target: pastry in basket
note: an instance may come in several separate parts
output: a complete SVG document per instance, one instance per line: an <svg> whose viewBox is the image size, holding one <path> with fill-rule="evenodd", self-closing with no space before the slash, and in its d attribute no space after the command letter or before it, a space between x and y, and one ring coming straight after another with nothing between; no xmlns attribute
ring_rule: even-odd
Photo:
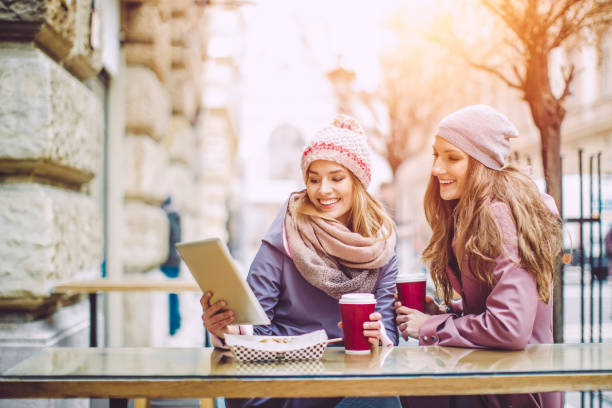
<svg viewBox="0 0 612 408"><path fill-rule="evenodd" d="M262 336L240 335L225 335L226 342L235 357L241 362L256 361L283 361L316 360L320 359L328 342L327 336L324 330L320 330L298 336Z"/></svg>

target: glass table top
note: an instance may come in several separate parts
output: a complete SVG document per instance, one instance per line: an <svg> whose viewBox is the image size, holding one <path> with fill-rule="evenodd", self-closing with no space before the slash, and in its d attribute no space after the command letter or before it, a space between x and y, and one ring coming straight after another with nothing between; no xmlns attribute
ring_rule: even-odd
<svg viewBox="0 0 612 408"><path fill-rule="evenodd" d="M158 379L189 378L268 377L342 377L369 376L398 377L423 376L464 376L469 375L574 373L579 374L612 374L612 343L597 344L530 345L523 351L480 350L431 346L413 346L386 348L379 348L369 355L350 355L345 353L343 348L335 347L327 348L321 360L271 363L241 363L234 359L230 352L209 348L51 348L45 349L0 375L0 380L23 379L74 379L153 378Z"/></svg>

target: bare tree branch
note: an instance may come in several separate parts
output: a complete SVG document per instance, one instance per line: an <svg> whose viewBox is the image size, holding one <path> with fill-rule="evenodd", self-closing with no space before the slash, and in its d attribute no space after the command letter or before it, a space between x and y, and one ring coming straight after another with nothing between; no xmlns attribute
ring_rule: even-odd
<svg viewBox="0 0 612 408"><path fill-rule="evenodd" d="M523 89L524 87L525 81L526 83L524 76L522 76L517 65L515 63L512 67L513 71L518 79L521 85L520 89Z"/></svg>
<svg viewBox="0 0 612 408"><path fill-rule="evenodd" d="M465 53L461 53L460 57L469 65L473 67L487 72L497 77L506 83L509 87L521 90L523 90L525 81L520 75L516 66L513 67L514 71L517 76L517 82L512 81L497 69L487 65L483 63L479 63L470 59Z"/></svg>
<svg viewBox="0 0 612 408"><path fill-rule="evenodd" d="M574 77L575 71L575 67L572 63L569 68L568 72L564 74L564 89L561 95L558 99L559 103L562 103L571 93L570 89L571 83Z"/></svg>
<svg viewBox="0 0 612 408"><path fill-rule="evenodd" d="M511 48L519 55L523 55L525 50L520 48L518 44L519 44L523 46L525 45L521 42L512 41L512 40L508 38L504 38L503 40L504 44Z"/></svg>
<svg viewBox="0 0 612 408"><path fill-rule="evenodd" d="M482 0L482 4L486 7L494 14L503 19L505 15L505 13L501 5L497 4L494 2L490 0Z"/></svg>
<svg viewBox="0 0 612 408"><path fill-rule="evenodd" d="M612 2L597 2L589 8L587 4L583 1L579 1L575 4L582 3L582 7L574 10L574 13L570 15L569 9L566 14L560 17L562 22L556 35L552 35L551 49L559 46L569 37L580 32L587 27L594 27L598 25L610 24L612 21Z"/></svg>
<svg viewBox="0 0 612 408"><path fill-rule="evenodd" d="M578 11L576 11L576 14L572 16L565 15L562 20L558 33L552 37L552 41L550 45L550 49L560 46L562 42L566 40L567 38L583 29L583 24L587 18L587 13L586 13L579 17L577 15Z"/></svg>
<svg viewBox="0 0 612 408"><path fill-rule="evenodd" d="M515 5L509 1L504 1L504 6L497 4L490 0L481 0L483 5L488 8L491 12L499 17L511 30L518 38L525 45L529 44L529 38L525 36L525 31L522 26L521 21L522 19Z"/></svg>
<svg viewBox="0 0 612 408"><path fill-rule="evenodd" d="M612 2L608 1L600 2L590 10L587 10L586 21L586 25L596 25L609 24L612 19Z"/></svg>
<svg viewBox="0 0 612 408"><path fill-rule="evenodd" d="M372 115L377 128L380 128L383 120L380 116L380 112L375 108L372 95L364 91L358 93L358 96L361 101L368 109L368 110Z"/></svg>
<svg viewBox="0 0 612 408"><path fill-rule="evenodd" d="M554 14L555 4L559 4L559 2L551 2L551 6L549 12L543 20L543 25L546 27L551 27L561 18L567 15L570 8L577 5L581 1L571 0L565 0L562 6L558 9L557 13Z"/></svg>

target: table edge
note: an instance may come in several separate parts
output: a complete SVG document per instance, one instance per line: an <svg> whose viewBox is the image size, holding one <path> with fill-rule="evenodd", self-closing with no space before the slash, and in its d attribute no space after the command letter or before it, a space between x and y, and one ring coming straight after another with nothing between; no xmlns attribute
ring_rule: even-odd
<svg viewBox="0 0 612 408"><path fill-rule="evenodd" d="M311 378L289 379L255 378L158 380L133 380L125 379L103 380L74 379L58 380L0 379L0 398L188 398L227 397L231 398L274 397L284 398L299 397L375 396L396 395L457 395L523 393L562 391L585 391L612 390L612 373L590 373L586 374L509 375L449 377L445 376L401 377L354 377L333 379L329 378Z"/></svg>

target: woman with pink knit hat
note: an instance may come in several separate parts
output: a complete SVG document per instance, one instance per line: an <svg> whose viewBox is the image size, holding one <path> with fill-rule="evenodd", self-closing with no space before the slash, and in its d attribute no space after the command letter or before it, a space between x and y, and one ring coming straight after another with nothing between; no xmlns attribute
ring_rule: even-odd
<svg viewBox="0 0 612 408"><path fill-rule="evenodd" d="M552 312L553 273L557 257L561 249L561 225L553 198L539 192L537 186L527 175L505 162L510 149L510 139L519 136L516 128L505 116L487 105L472 105L453 113L440 122L433 148L433 164L424 202L425 215L432 230L432 235L422 257L429 270L437 291L445 306L440 306L427 296L425 313L395 303L397 323L402 336L417 338L420 345L437 345L473 348L522 349L528 344L553 343ZM539 393L541 394L481 395L461 397L402 397L403 407L562 407L562 393Z"/></svg>
<svg viewBox="0 0 612 408"><path fill-rule="evenodd" d="M362 328L373 347L397 345L398 335L394 319L393 303L398 266L394 249L396 240L392 222L381 205L367 191L371 178L371 159L365 133L357 121L345 115L339 115L332 123L318 131L301 155L301 168L307 189L291 194L264 237L260 248L250 268L247 281L272 323L267 326L232 326L233 312L225 310L223 301L210 304L211 293L206 293L201 300L204 312L202 317L216 347L224 347L224 335L228 333L267 335L298 335L321 329L325 329L329 338L342 337L339 299L346 293L373 293L376 299L376 310ZM236 399L226 400L227 407L318 407L359 406L400 407L399 398L362 398Z"/></svg>

